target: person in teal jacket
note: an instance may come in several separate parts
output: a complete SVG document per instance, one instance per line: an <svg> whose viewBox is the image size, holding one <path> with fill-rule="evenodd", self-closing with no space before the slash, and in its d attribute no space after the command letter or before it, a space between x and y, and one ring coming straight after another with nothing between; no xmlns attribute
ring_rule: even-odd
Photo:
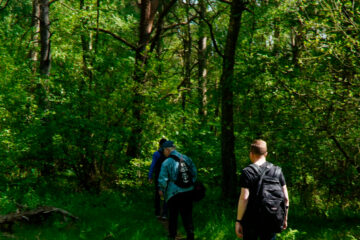
<svg viewBox="0 0 360 240"><path fill-rule="evenodd" d="M164 155L169 158L163 162L158 180L159 192L160 196L165 197L168 206L169 220L169 239L175 239L177 232L178 215L181 215L184 227L186 231L188 240L194 240L194 229L192 215L192 206L193 200L192 195L193 185L186 187L181 187L176 184L178 173L179 161L176 159L181 159L185 162L191 173L192 179L192 183L196 182L197 174L196 167L191 159L175 150L174 142L170 141L166 141L162 146L164 150Z"/></svg>

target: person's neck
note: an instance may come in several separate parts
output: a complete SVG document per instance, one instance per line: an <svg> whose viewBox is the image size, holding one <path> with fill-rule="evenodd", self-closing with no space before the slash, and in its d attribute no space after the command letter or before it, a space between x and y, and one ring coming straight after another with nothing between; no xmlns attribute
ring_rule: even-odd
<svg viewBox="0 0 360 240"><path fill-rule="evenodd" d="M260 156L260 157L254 160L253 163L259 166L266 162L266 157L264 156Z"/></svg>

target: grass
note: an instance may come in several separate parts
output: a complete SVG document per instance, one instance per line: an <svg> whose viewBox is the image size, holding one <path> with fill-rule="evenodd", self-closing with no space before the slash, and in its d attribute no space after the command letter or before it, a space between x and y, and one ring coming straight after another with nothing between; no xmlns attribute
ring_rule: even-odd
<svg viewBox="0 0 360 240"><path fill-rule="evenodd" d="M73 240L84 239L93 240L111 239L142 240L146 239L165 240L167 233L163 226L157 221L153 213L152 186L126 192L108 192L99 194L81 193L60 193L49 195L40 204L45 205L51 205L65 209L81 219L76 222L66 222L60 217L55 217L39 225L18 224L14 226L13 234L2 235L1 239L44 240ZM360 239L360 228L359 217L348 218L339 216L331 219L327 219L316 217L306 217L290 215L288 230L278 235L278 239L324 239L328 240L337 239L343 239L347 240ZM234 225L234 219L236 215L236 208L226 207L220 199L215 189L213 193L209 193L204 200L194 205L194 222L196 239L217 240L235 240ZM183 236L185 232L180 222L179 230ZM37 195L37 199L42 198Z"/></svg>

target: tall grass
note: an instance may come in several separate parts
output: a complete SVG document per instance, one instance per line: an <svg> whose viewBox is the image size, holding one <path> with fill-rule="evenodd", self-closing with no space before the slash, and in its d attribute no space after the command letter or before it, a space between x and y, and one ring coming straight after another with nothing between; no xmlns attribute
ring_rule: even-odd
<svg viewBox="0 0 360 240"><path fill-rule="evenodd" d="M43 240L68 240L87 239L92 240L113 239L136 240L166 240L167 232L163 225L155 218L153 207L153 188L149 186L123 191L104 192L100 194L82 193L68 193L56 191L52 194L42 196L36 192L32 192L31 199L43 199L36 202L40 205L50 205L65 209L80 218L77 222L66 221L60 216L55 216L41 224L16 224L13 228L14 232L10 234L3 234L0 239ZM288 240L293 239L324 239L328 240L343 239L347 240L360 239L360 224L358 216L347 217L338 215L331 218L311 217L301 206L292 205L293 213L289 219L289 228L285 231L278 235L278 239ZM217 240L235 240L234 225L234 220L236 216L236 207L231 207L220 199L218 190L208 191L206 199L194 204L194 222L196 239ZM180 220L179 223L179 231L181 235L186 235Z"/></svg>

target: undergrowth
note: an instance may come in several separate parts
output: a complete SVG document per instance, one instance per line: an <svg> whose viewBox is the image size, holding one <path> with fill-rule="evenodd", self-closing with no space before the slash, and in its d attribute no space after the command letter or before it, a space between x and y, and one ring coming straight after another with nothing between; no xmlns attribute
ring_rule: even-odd
<svg viewBox="0 0 360 240"><path fill-rule="evenodd" d="M99 194L86 192L78 193L53 190L49 192L30 190L25 195L22 203L32 207L43 205L59 207L70 212L79 218L77 222L67 221L60 216L55 216L41 223L33 224L20 223L15 225L12 233L3 233L0 239L41 240L76 240L81 239L96 240L109 239L142 240L146 239L157 240L166 240L167 233L165 227L154 217L153 202L153 186L145 186L138 188L105 192ZM312 216L299 206L294 205L290 206L294 211L290 209L289 228L276 237L283 240L297 239L324 239L328 240L337 239L353 240L360 239L360 225L358 216L334 216L326 218ZM194 204L194 222L196 239L217 240L235 240L234 221L236 214L236 206L232 207L220 200L220 190L212 189L202 201ZM2 195L0 201L2 215L15 210L12 199ZM179 220L179 231L182 236L186 234Z"/></svg>

